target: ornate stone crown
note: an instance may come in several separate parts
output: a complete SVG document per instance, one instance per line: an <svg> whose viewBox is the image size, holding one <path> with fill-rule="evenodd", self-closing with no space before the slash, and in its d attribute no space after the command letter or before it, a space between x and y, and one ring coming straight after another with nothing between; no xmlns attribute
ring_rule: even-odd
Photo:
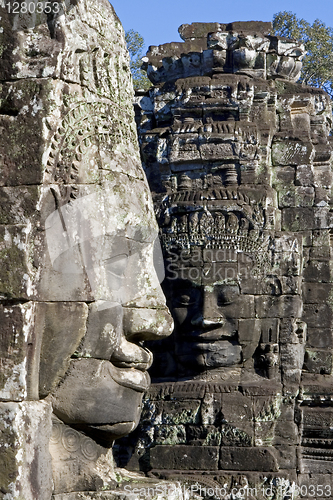
<svg viewBox="0 0 333 500"><path fill-rule="evenodd" d="M163 251L166 255L170 252L189 250L194 247L205 249L225 249L254 254L257 261L263 261L268 252L269 241L275 224L274 211L271 207L265 208L263 200L258 203L251 203L248 197L242 193L221 189L217 196L216 190L198 193L184 191L171 194L165 197L158 209L158 217L161 230L161 239Z"/></svg>

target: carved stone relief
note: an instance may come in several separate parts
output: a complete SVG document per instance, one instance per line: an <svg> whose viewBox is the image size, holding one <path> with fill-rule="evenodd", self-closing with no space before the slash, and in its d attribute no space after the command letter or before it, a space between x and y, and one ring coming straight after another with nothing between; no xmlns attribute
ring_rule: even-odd
<svg viewBox="0 0 333 500"><path fill-rule="evenodd" d="M154 384L147 395L139 428L118 447L119 462L159 477L180 477L205 484L204 477L216 485L227 484L229 493L242 475L247 485L259 488L267 484L260 473L273 478L274 485L307 485L311 482L332 485L326 478L332 469L329 426L332 386L331 269L331 190L332 184L330 131L332 122L330 100L321 90L297 84L304 48L298 42L269 35L270 23L240 22L231 24L197 23L180 26L179 31L184 42L151 47L144 61L147 73L154 85L148 92L137 92L135 108L142 157L154 200L166 268L163 286L175 323L174 335L152 346L155 362L151 369Z"/></svg>

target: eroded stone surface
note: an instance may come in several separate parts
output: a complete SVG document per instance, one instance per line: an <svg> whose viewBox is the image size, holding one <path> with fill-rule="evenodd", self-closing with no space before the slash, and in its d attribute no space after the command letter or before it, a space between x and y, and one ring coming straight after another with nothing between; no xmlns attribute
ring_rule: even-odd
<svg viewBox="0 0 333 500"><path fill-rule="evenodd" d="M301 62L305 53L304 46L296 41L269 35L271 28L270 23L252 21L225 24L215 23L194 23L190 25L185 24L179 27L180 36L185 42L167 44L151 47L144 60L148 76L154 84L177 79L223 73L247 74L253 77L272 79L277 77L292 81L298 81L301 69Z"/></svg>
<svg viewBox="0 0 333 500"><path fill-rule="evenodd" d="M2 461L0 480L2 498L22 498L32 500L36 498L51 499L52 489L52 475L51 456L49 450L49 443L51 435L51 416L52 410L51 405L44 402L24 402L18 403L8 402L4 403L0 402L0 450Z"/></svg>

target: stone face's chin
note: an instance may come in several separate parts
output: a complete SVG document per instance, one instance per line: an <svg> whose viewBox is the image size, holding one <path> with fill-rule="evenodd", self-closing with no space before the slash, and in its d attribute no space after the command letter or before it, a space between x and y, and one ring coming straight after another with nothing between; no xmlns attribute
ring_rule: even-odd
<svg viewBox="0 0 333 500"><path fill-rule="evenodd" d="M123 427L133 429L138 421L140 414L142 397L145 390L149 387L150 379L148 373L132 368L127 369L114 367L109 361L93 359L72 360L65 381L52 393L52 401L54 412L63 422L72 425L81 425L98 428L104 433L109 432L118 436L126 434Z"/></svg>

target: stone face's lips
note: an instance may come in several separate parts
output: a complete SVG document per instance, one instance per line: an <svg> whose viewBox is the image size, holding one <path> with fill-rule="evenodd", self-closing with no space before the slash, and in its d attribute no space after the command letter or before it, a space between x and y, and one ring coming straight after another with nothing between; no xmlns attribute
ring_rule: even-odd
<svg viewBox="0 0 333 500"><path fill-rule="evenodd" d="M235 343L227 340L220 340L222 341L218 341L210 343L206 342L202 343L197 343L195 344L195 348L201 351L206 352L221 351L229 349L230 347L235 345Z"/></svg>
<svg viewBox="0 0 333 500"><path fill-rule="evenodd" d="M142 371L145 371L149 369L152 363L152 362L147 363L141 362L134 362L124 361L120 360L116 362L112 360L112 362L117 368L121 368L125 370L130 369L134 369Z"/></svg>
<svg viewBox="0 0 333 500"><path fill-rule="evenodd" d="M112 364L118 368L127 369L133 368L138 370L145 371L149 369L152 364L153 358L152 353L147 349L130 342L123 338L120 343L114 351L112 355L110 360Z"/></svg>
<svg viewBox="0 0 333 500"><path fill-rule="evenodd" d="M225 339L225 338L229 339L236 336L236 331L231 331L225 328L217 328L217 329L206 331L199 330L190 332L186 337L186 340L196 342L197 340L210 341L215 341Z"/></svg>
<svg viewBox="0 0 333 500"><path fill-rule="evenodd" d="M201 353L216 352L225 350L239 345L237 341L233 339L227 339L223 338L218 340L209 341L207 340L203 341L200 337L195 340L185 342L177 346L177 353L180 355L186 355L190 352L195 353Z"/></svg>
<svg viewBox="0 0 333 500"><path fill-rule="evenodd" d="M109 374L115 382L124 387L130 388L135 390L139 392L143 392L147 391L150 385L150 377L147 371L143 371L133 368L121 368L115 367L111 362L104 362L107 363L107 367Z"/></svg>

